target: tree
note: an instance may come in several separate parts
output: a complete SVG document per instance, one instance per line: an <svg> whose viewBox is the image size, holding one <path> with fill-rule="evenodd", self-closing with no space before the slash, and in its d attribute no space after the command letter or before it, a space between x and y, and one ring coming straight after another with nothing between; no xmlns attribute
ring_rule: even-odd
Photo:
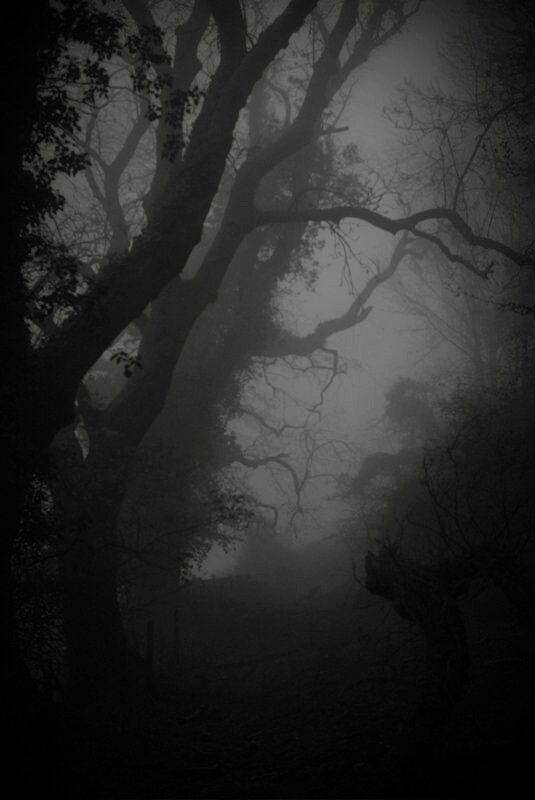
<svg viewBox="0 0 535 800"><path fill-rule="evenodd" d="M469 668L469 644L459 600L483 585L494 585L515 608L529 648L533 648L533 457L532 393L522 384L513 387L506 381L494 383L490 397L481 387L460 389L446 400L436 401L432 429L426 424L432 409L422 417L420 447L410 453L375 454L364 459L354 485L360 491L358 520L376 537L375 552L371 549L365 558L366 589L393 602L398 614L418 625L426 644L426 670L424 687L425 741L427 746L442 735L453 706L462 696ZM401 382L387 396L390 408ZM377 456L391 455L388 460L373 458Z"/></svg>
<svg viewBox="0 0 535 800"><path fill-rule="evenodd" d="M40 449L32 399L35 362L26 320L29 295L27 280L28 264L35 258L54 258L58 273L65 275L72 271L72 261L44 235L41 224L46 215L58 210L63 202L53 184L60 172L72 174L85 162L85 156L72 149L69 136L75 131L77 118L62 88L67 80L82 80L87 97L93 97L105 89L106 79L98 68L98 61L113 51L117 43L117 22L104 12L85 3L73 3L70 8L49 8L47 3L39 1L30 20L15 16L4 50L5 69L13 75L4 97L6 118L10 117L10 125L5 134L5 151L10 153L7 177L11 203L7 221L5 268L2 272L2 357L5 379L2 390L2 448L4 457L8 499L5 510L6 531L2 539L0 577L2 618L1 625L5 643L2 672L8 696L8 718L26 724L25 711L33 706L35 699L19 650L13 603L10 561L13 544L19 532L29 483ZM93 48L81 68L65 52L65 41ZM24 49L14 32L25 39Z"/></svg>
<svg viewBox="0 0 535 800"><path fill-rule="evenodd" d="M367 588L394 601L400 614L418 623L427 642L427 693L435 710L433 726L442 730L453 701L460 696L467 675L468 657L467 639L458 599L483 580L502 591L516 611L529 640L533 638L532 597L533 592L532 459L532 389L526 379L532 372L532 273L512 270L509 264L498 263L491 286L480 286L445 262L437 265L438 279L418 274L420 288L424 277L425 293L401 291L406 309L424 321L438 343L449 342L463 355L455 366L460 379L457 391L435 401L435 424L429 428L417 461L410 465L402 452L389 456L397 466L403 461L406 474L380 466L368 478L365 461L357 478L370 493L377 475L387 482L385 493L371 505L369 519L381 538L378 554L369 551L366 561ZM529 30L533 20L526 7L523 17L509 11L500 3L493 3L478 27L468 32L470 48L457 40L452 71L462 89L448 96L440 87L429 87L427 93L408 89L396 113L399 122L422 150L422 142L435 143L427 152L434 183L455 208L463 206L466 214L484 215L515 240L532 230L530 188L523 180L531 171L528 143L532 137L533 97L525 79L532 69L519 21ZM514 56L506 41L513 30L519 35ZM520 52L527 61L521 69L517 56ZM523 173L519 185L511 179ZM479 4L472 4L476 13L481 14Z"/></svg>
<svg viewBox="0 0 535 800"><path fill-rule="evenodd" d="M320 119L322 111L339 84L335 83L321 103L316 100L337 68L335 55L343 46L354 14L347 9L333 28L331 49L326 49L315 67L300 114L279 139L264 141L263 149L256 147L239 167L219 230L192 281L176 281L152 304L150 318L145 322L137 356L143 369L135 370L119 394L100 412L80 396L79 402L89 441L89 454L82 462L73 429L56 440L57 461L68 468L59 491L70 497L77 497L74 516L64 509L65 526L73 532L65 575L79 597L67 600L71 623L66 628L79 643L72 646L73 674L86 674L85 680L78 680L80 696L87 697L86 685L99 686L110 684L104 699L120 695L116 687L124 684L124 639L121 635L116 597L116 524L134 452L163 406L175 366L194 322L205 308L215 284L219 285L248 229L239 222L264 173L305 143L310 134L302 121ZM209 414L234 369L240 366L235 350L239 341L252 345L251 337L244 338L244 327L260 314L265 314L274 288L287 266L283 258L296 247L306 225L292 227L289 236L280 236L271 260L274 267L252 284L244 273L250 262L239 259L230 276L231 313L223 306L224 326L228 318L234 326L231 337L224 330L220 341L231 357L226 372L220 368L220 383L212 382L211 395L202 400ZM276 344L280 353L306 353L323 344L328 334L358 321L365 298L391 273L375 276L346 316L321 329L304 344L294 337ZM117 194L118 171L108 167L100 156L104 177L104 188L99 192L113 232L111 247L120 240L117 209L106 199ZM250 260L265 246L266 235L259 235L251 241L244 255ZM301 190L298 172L311 165L313 150L299 157L293 190ZM352 65L366 56L369 43L361 52L357 47L350 63L341 73L339 83ZM241 307L236 308L232 280L244 283L237 296ZM371 17L369 36L380 26L381 16ZM279 153L267 156L284 137L288 140ZM398 248L391 269L396 267L405 252ZM97 683L91 678L99 662L103 666ZM188 446L198 460L198 439ZM114 162L128 163L121 149ZM196 430L200 421L198 404L194 408ZM257 161L261 155L267 160L259 170ZM213 349L213 332L205 347ZM183 473L188 474L192 467L185 462ZM150 192L154 195L157 168ZM182 495L185 503L189 491L185 488ZM315 158L326 159L318 149ZM130 136L123 147L133 145ZM71 465L79 461L79 473ZM66 458L65 446L73 452ZM103 496L109 499L103 504L98 501ZM278 179L285 185L284 173ZM89 177L95 194L95 181ZM95 657L87 657L91 649ZM93 552L95 561L87 556Z"/></svg>

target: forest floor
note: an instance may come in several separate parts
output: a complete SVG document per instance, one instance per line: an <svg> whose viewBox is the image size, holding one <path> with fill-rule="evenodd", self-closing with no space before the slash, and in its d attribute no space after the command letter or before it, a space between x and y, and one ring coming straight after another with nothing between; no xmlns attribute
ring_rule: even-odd
<svg viewBox="0 0 535 800"><path fill-rule="evenodd" d="M209 602L192 595L182 609L179 652L161 651L151 689L142 686L126 717L93 727L65 720L43 745L48 776L56 797L89 798L288 798L504 798L522 796L517 788L529 773L535 686L523 645L505 611L491 599L468 620L472 643L472 668L464 699L454 707L445 732L433 741L424 732L419 715L424 649L417 630L399 620L392 608L346 586L322 595L281 603L260 593L254 597L231 582L214 587Z"/></svg>

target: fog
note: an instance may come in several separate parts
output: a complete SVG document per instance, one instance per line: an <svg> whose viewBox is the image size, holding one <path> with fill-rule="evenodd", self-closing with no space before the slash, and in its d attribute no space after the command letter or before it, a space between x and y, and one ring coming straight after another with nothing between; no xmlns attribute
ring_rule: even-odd
<svg viewBox="0 0 535 800"><path fill-rule="evenodd" d="M41 5L35 19L8 52L14 64L10 227L5 297L7 547L4 554L5 680L13 778L22 790L72 798L328 798L503 797L527 776L533 696L534 621L534 453L533 102L535 16L530 3L423 0L244 0L79 0Z"/></svg>
<svg viewBox="0 0 535 800"><path fill-rule="evenodd" d="M387 284L373 293L373 313L361 324L330 338L328 344L338 352L340 361L346 366L322 399L316 422L323 435L352 444L351 469L356 469L366 450L397 445L393 432L383 430L384 396L395 380L404 376L421 377L438 370L442 359L455 361L455 354L446 342L429 352L429 332L415 330L414 317L406 313ZM340 147L356 141L364 163L378 170L386 158L397 159L403 140L402 135L386 117L385 109L393 104L403 85L412 82L423 87L438 81L447 87L451 80L439 52L448 40L461 34L464 19L462 4L428 3L385 51L374 54L359 73L353 97L344 112L342 120L347 129L341 132L337 143ZM283 325L302 337L309 334L324 320L344 313L352 296L362 288L369 270L386 265L392 248L389 236L373 229L346 224L342 227L346 242L341 246L335 235L326 232L322 237L323 249L317 256L318 278L310 289L301 280L289 281L276 300L276 309ZM288 525L296 501L291 486L274 486L272 477L264 470L259 474L242 477L262 501L276 504L280 515L287 515L277 532L293 547L330 535L341 523L348 511L328 479L315 479L307 508L298 522ZM240 545L228 552L216 544L193 573L203 577L218 577L234 572L239 558ZM298 383L292 374L289 388L281 377L281 385L292 394L292 418L294 423L302 420L309 405L311 385L305 381ZM259 432L257 424L246 416L231 422L231 429L243 448L253 447ZM250 394L261 405L266 396L266 386L252 384L248 387ZM348 468L345 453L337 466L331 466L334 476ZM354 249L349 260L344 247Z"/></svg>

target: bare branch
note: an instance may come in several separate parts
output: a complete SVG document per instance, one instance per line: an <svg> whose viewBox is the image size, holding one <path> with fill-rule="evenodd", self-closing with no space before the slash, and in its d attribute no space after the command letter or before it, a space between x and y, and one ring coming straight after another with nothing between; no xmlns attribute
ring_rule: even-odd
<svg viewBox="0 0 535 800"><path fill-rule="evenodd" d="M424 222L446 220L462 236L468 245L499 253L520 266L529 266L535 263L533 257L514 250L498 240L476 234L455 209L437 207L414 213L404 217L392 218L367 208L355 206L339 206L328 208L308 208L281 210L257 210L254 215L255 226L279 223L304 221L340 223L344 219L358 219L393 235L403 231L411 232L414 236L428 239L441 248L449 260L456 260L481 277L488 277L488 270L481 270L466 260L461 262L461 257L453 254L444 244L440 245L433 235L419 229L418 225Z"/></svg>
<svg viewBox="0 0 535 800"><path fill-rule="evenodd" d="M325 343L330 336L349 329L363 322L367 317L371 310L366 304L378 286L382 284L392 276L405 256L415 254L408 246L407 234L398 242L391 257L388 267L370 278L363 289L355 299L348 310L340 316L318 324L313 332L305 336L288 335L267 346L264 354L271 357L278 357L291 354L298 355L305 355L319 349L325 349Z"/></svg>

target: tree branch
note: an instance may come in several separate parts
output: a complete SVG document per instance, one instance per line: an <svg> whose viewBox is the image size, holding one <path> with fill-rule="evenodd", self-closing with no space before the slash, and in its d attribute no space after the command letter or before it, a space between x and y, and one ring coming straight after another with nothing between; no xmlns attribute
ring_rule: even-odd
<svg viewBox="0 0 535 800"><path fill-rule="evenodd" d="M289 355L307 355L318 349L325 349L327 339L331 336L349 329L363 322L371 311L371 307L365 307L368 301L377 287L389 279L395 272L399 265L406 256L414 253L408 246L408 239L406 233L398 242L391 257L388 267L370 278L363 289L355 299L348 310L338 317L327 320L318 324L312 333L305 336L290 335L282 336L279 340L267 345L262 355L268 357L281 357Z"/></svg>
<svg viewBox="0 0 535 800"><path fill-rule="evenodd" d="M449 260L455 260L480 277L488 277L488 270L480 270L469 262L454 254L434 235L418 229L418 225L424 222L443 220L449 222L456 231L461 235L468 245L499 253L519 266L529 266L535 263L532 257L517 251L494 239L476 234L456 210L442 207L432 208L403 217L391 218L365 207L345 205L331 208L310 208L279 210L256 210L254 214L254 226L303 221L320 222L333 222L338 224L344 219L358 219L393 235L403 231L411 232L414 236L427 239L440 247Z"/></svg>

